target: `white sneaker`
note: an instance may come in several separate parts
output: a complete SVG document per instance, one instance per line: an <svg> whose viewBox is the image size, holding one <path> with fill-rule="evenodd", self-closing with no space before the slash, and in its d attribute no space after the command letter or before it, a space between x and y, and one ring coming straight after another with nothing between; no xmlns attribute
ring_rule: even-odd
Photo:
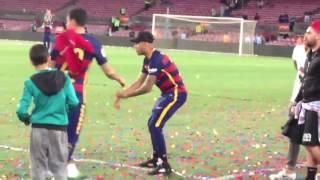
<svg viewBox="0 0 320 180"><path fill-rule="evenodd" d="M70 163L67 165L67 169L68 177L71 178L76 178L80 176L80 172L79 171L74 163Z"/></svg>
<svg viewBox="0 0 320 180"><path fill-rule="evenodd" d="M46 178L51 179L53 178L53 173L49 170L48 169L45 173Z"/></svg>
<svg viewBox="0 0 320 180"><path fill-rule="evenodd" d="M293 173L287 174L285 169L281 171L276 174L271 174L269 177L270 180L284 180L282 179L289 180L295 180L296 178L296 173Z"/></svg>

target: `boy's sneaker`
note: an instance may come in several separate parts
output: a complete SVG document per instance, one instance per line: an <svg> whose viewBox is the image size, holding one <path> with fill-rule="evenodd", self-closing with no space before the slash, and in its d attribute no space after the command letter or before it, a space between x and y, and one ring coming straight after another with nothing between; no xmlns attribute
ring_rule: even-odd
<svg viewBox="0 0 320 180"><path fill-rule="evenodd" d="M276 174L272 174L269 176L270 180L281 180L283 179L288 180L292 180L296 179L296 173L287 173L285 169L283 169L283 170L279 172Z"/></svg>
<svg viewBox="0 0 320 180"><path fill-rule="evenodd" d="M76 178L80 176L80 172L79 171L74 163L69 163L67 166L68 179L69 178Z"/></svg>
<svg viewBox="0 0 320 180"><path fill-rule="evenodd" d="M49 170L48 169L45 173L46 178L50 179L54 177L52 172Z"/></svg>
<svg viewBox="0 0 320 180"><path fill-rule="evenodd" d="M169 163L168 162L164 162L160 164L147 174L150 175L159 175L157 174L170 175L172 171L172 170Z"/></svg>

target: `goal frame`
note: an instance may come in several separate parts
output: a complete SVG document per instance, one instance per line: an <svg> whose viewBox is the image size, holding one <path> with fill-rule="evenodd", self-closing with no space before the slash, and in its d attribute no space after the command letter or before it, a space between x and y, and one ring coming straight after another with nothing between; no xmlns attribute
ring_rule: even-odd
<svg viewBox="0 0 320 180"><path fill-rule="evenodd" d="M244 37L243 39L244 33L244 23L247 22L253 22L255 21L244 20L243 18L225 17L220 17L202 16L197 16L183 15L165 14L153 14L152 21L152 32L153 36L155 34L156 22L156 17L162 17L172 19L179 18L196 18L202 20L200 19L219 20L235 21L233 22L228 22L233 24L238 23L240 24L239 39L239 45L238 52L239 56L242 56L243 54L243 45Z"/></svg>

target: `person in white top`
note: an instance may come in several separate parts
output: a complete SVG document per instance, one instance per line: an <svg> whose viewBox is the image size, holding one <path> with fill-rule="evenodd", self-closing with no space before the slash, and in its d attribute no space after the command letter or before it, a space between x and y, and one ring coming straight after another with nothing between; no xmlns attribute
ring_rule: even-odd
<svg viewBox="0 0 320 180"><path fill-rule="evenodd" d="M302 77L304 76L304 69L306 58L307 60L306 49L304 43L303 37L298 37L295 48L294 48L292 56L293 61L295 69L297 70L296 77L295 79L289 106L289 111L297 104L296 99L298 95L300 90ZM273 174L269 176L271 180L278 179L296 179L296 176L295 169L299 153L300 148L298 144L297 143L290 140L289 141L288 159L286 168L276 174Z"/></svg>
<svg viewBox="0 0 320 180"><path fill-rule="evenodd" d="M301 79L304 75L304 67L307 56L306 54L306 50L302 36L297 39L297 43L293 51L292 57L294 64L295 68L297 71L296 77L295 79L294 86L290 100L290 102L294 103L297 96L299 92L301 85Z"/></svg>

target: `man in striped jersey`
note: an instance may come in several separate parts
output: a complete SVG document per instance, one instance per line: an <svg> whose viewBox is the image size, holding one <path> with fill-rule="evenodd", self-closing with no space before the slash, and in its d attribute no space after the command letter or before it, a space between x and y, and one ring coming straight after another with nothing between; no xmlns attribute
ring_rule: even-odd
<svg viewBox="0 0 320 180"><path fill-rule="evenodd" d="M152 175L163 174L168 176L171 172L171 168L168 162L165 141L162 130L166 123L179 108L185 103L187 96L187 92L179 72L176 66L167 55L162 54L153 47L154 36L149 32L140 32L136 38L131 40L135 44L134 47L138 55L142 55L145 56L143 63L142 71L138 79L126 89L116 92L116 100L114 104L115 108L120 108L120 98L127 98L137 96L148 93L151 91L154 85L158 86L162 93L156 102L152 110L152 113L148 121L148 126L151 137L153 152L153 157L144 162L140 163L139 166L149 168L154 168L147 174Z"/></svg>

